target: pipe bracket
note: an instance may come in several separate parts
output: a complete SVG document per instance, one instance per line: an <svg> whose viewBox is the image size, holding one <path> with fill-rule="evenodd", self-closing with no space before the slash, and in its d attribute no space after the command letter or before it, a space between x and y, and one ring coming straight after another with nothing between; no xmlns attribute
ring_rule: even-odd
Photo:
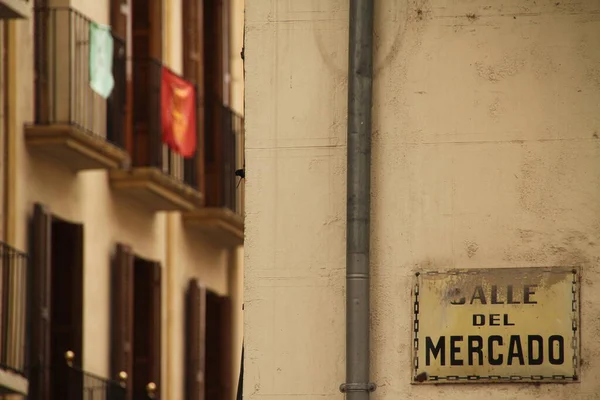
<svg viewBox="0 0 600 400"><path fill-rule="evenodd" d="M340 392L344 393L351 392L373 392L375 391L377 387L375 383L371 382L369 383L347 383L341 384L339 388Z"/></svg>

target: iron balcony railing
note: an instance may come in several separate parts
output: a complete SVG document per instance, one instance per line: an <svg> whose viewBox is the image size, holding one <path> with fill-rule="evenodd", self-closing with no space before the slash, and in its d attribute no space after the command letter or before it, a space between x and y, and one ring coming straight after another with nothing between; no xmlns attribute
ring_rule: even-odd
<svg viewBox="0 0 600 400"><path fill-rule="evenodd" d="M69 380L70 385L68 387L69 392L65 400L126 400L126 388L124 383L107 379L90 373L71 365L68 370Z"/></svg>
<svg viewBox="0 0 600 400"><path fill-rule="evenodd" d="M215 171L218 180L215 185L206 189L218 191L214 193L207 193L207 207L225 207L239 214L243 214L243 197L242 193L244 181L235 171L244 170L244 118L217 99L213 99L207 102L205 112L205 159L208 169Z"/></svg>
<svg viewBox="0 0 600 400"><path fill-rule="evenodd" d="M198 161L197 154L202 143L197 142L197 149L193 157L185 158L170 149L162 140L161 111L161 76L163 66L161 62L155 59L133 59L133 140L131 152L133 167L152 167L157 168L167 175L193 188L199 189ZM200 123L196 123L196 136L199 138ZM197 108L199 106L198 97L196 97Z"/></svg>
<svg viewBox="0 0 600 400"><path fill-rule="evenodd" d="M36 366L31 369L30 378L29 398L37 400L127 400L127 390L125 381L115 381L90 373L75 365L74 364L75 355L71 350L64 353L65 360L46 367L40 366Z"/></svg>
<svg viewBox="0 0 600 400"><path fill-rule="evenodd" d="M26 325L27 268L27 255L0 241L0 367L23 375L25 367Z"/></svg>
<svg viewBox="0 0 600 400"><path fill-rule="evenodd" d="M126 384L132 378L122 371L118 380L111 380L86 371L75 364L75 353L67 350L64 354L64 362L59 362L45 367L37 365L32 367L29 372L30 383L28 399L39 400L160 400L158 387L152 382L148 383L142 393L128 392L132 390L132 386Z"/></svg>
<svg viewBox="0 0 600 400"><path fill-rule="evenodd" d="M224 199L224 206L241 215L243 207L241 191L243 188L243 179L236 176L236 171L244 168L244 145L243 141L244 137L244 118L226 106L222 106L223 127L222 132L223 170L223 177L224 181L222 198Z"/></svg>
<svg viewBox="0 0 600 400"><path fill-rule="evenodd" d="M34 9L35 39L35 124L40 125L69 125L77 127L86 133L107 140L120 147L124 147L124 104L126 92L126 69L125 44L123 40L113 35L113 70L114 86L109 98L105 100L90 87L90 27L93 22L79 12L69 7L56 7Z"/></svg>

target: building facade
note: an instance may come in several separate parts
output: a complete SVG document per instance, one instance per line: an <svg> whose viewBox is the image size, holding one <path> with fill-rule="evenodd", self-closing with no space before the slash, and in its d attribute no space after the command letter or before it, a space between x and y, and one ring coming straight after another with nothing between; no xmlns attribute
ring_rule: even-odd
<svg viewBox="0 0 600 400"><path fill-rule="evenodd" d="M600 95L599 4L594 1L385 1L375 2L374 31L370 235L371 305L370 380L378 386L371 399L596 399L600 390L600 365L598 340L600 302L593 288L599 284L600 169L599 114ZM345 382L346 206L349 0L283 2L258 0L246 3L246 145L245 338L244 393L247 399L343 399L339 386ZM413 354L414 282L416 272L451 269L546 267L551 266L580 267L580 353L578 382L566 384L459 384L418 386L415 382Z"/></svg>
<svg viewBox="0 0 600 400"><path fill-rule="evenodd" d="M244 221L243 200L244 139L242 46L244 0L203 1L199 0L98 0L9 0L0 2L1 73L1 220L0 393L24 395L37 400L93 398L138 399L234 399L237 386L242 346L242 292ZM196 144L188 157L165 143L165 115L182 125ZM190 90L185 94L189 106L183 119L173 96L172 110L165 107L165 73ZM101 95L93 77L102 54L110 54L109 95ZM97 28L108 32L110 51L98 50Z"/></svg>

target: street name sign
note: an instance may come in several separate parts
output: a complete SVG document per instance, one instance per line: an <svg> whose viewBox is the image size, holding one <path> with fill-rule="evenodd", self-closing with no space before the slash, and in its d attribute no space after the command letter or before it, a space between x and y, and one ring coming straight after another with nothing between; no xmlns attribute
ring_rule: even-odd
<svg viewBox="0 0 600 400"><path fill-rule="evenodd" d="M579 340L579 269L571 267L558 267L534 268L469 269L419 272L412 290L413 316L413 363L412 384L512 382L563 383L578 381Z"/></svg>

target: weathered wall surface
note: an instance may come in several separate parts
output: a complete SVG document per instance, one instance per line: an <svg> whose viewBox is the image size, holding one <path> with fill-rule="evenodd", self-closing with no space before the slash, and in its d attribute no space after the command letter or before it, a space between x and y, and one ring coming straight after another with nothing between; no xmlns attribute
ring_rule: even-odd
<svg viewBox="0 0 600 400"><path fill-rule="evenodd" d="M470 399L491 398L595 399L600 391L600 346L596 339L600 331L600 299L593 289L599 282L600 238L600 112L600 47L600 4L595 1L384 1L376 1L375 69L372 186L372 378L379 386L372 399ZM259 0L246 4L247 220L245 310L246 368L245 395L252 399L342 399L337 387L344 381L345 156L348 0L278 2ZM566 385L492 385L411 387L411 325L410 282L418 269L545 266L550 265L581 265L582 345L581 383Z"/></svg>

